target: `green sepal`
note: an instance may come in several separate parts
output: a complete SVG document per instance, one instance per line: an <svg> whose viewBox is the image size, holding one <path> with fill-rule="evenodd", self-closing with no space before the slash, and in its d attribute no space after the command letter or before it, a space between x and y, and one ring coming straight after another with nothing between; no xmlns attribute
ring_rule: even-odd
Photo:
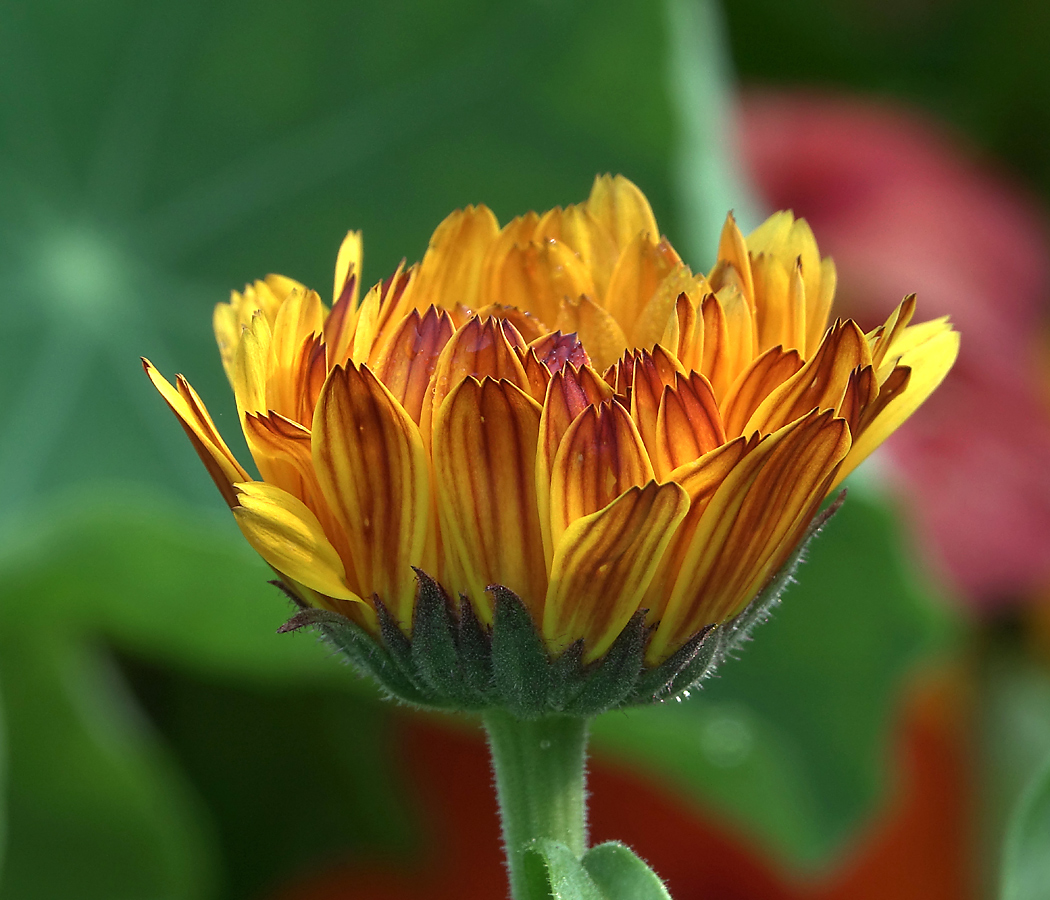
<svg viewBox="0 0 1050 900"><path fill-rule="evenodd" d="M394 665L405 680L410 684L417 695L423 698L424 703L443 706L435 692L428 691L424 680L416 668L412 655L412 644L386 606L379 597L373 598L380 630L381 641Z"/></svg>
<svg viewBox="0 0 1050 900"><path fill-rule="evenodd" d="M717 649L716 626L707 626L660 665L643 672L630 698L632 705L641 705L661 702L672 697L706 677Z"/></svg>
<svg viewBox="0 0 1050 900"><path fill-rule="evenodd" d="M585 681L582 688L564 708L565 714L590 717L618 706L633 692L639 675L643 670L644 653L649 632L645 624L646 611L639 611L629 621L608 651L585 672Z"/></svg>
<svg viewBox="0 0 1050 900"><path fill-rule="evenodd" d="M418 583L417 598L410 645L410 660L419 677L431 691L450 700L460 708L466 710L483 709L486 704L486 695L474 687L466 673L459 639L460 627L446 592L434 579L419 569L415 569Z"/></svg>
<svg viewBox="0 0 1050 900"><path fill-rule="evenodd" d="M470 601L465 595L461 595L459 604L458 631L458 645L466 679L472 690L486 700L493 696L494 688L494 680L492 659L491 634L480 622Z"/></svg>
<svg viewBox="0 0 1050 900"><path fill-rule="evenodd" d="M549 703L552 709L560 712L565 711L568 707L579 695L585 687L584 670L582 659L585 647L583 639L579 639L571 644L566 650L551 663L551 681Z"/></svg>
<svg viewBox="0 0 1050 900"><path fill-rule="evenodd" d="M330 611L306 606L297 598L292 598L301 609L292 618L277 629L278 634L290 633L311 626L317 629L325 641L342 654L361 674L372 677L390 696L415 705L430 705L427 700L401 671L383 645L377 641L361 627L346 617ZM280 582L272 582L288 595L288 589Z"/></svg>
<svg viewBox="0 0 1050 900"><path fill-rule="evenodd" d="M500 585L493 585L489 589L494 599L494 622L492 632L492 658L494 687L497 704L520 718L536 718L549 712L548 700L551 682L551 663L539 633L525 604L515 593Z"/></svg>
<svg viewBox="0 0 1050 900"><path fill-rule="evenodd" d="M670 894L661 880L646 863L624 844L613 841L593 847L583 855L582 864L605 900L671 900Z"/></svg>

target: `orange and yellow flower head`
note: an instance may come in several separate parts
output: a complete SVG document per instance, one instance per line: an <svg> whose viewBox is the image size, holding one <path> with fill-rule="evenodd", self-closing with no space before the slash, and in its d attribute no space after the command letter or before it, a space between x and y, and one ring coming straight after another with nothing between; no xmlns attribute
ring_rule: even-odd
<svg viewBox="0 0 1050 900"><path fill-rule="evenodd" d="M215 308L215 332L258 480L233 457L197 395L182 377L173 387L147 362L148 374L179 418L249 541L302 603L344 616L376 635L384 615L411 639L419 585L415 569L427 574L484 629L493 626L495 584L520 597L551 660L574 648L584 666L605 656L630 621L644 620L644 664L655 668L708 628L732 621L786 564L828 493L917 408L949 371L958 351L958 336L944 319L913 325L914 297L905 298L882 326L866 334L851 320L828 321L835 290L835 266L821 257L807 222L780 211L745 238L729 215L710 274L694 274L662 236L644 194L624 177L601 176L585 202L500 223L484 205L455 211L439 225L420 264L399 269L360 298L361 234L351 231L338 251L332 307L315 292L285 277L268 276Z"/></svg>

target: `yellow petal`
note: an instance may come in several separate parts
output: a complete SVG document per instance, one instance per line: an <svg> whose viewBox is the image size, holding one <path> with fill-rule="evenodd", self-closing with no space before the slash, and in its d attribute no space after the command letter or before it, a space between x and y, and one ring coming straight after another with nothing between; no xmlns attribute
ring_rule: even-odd
<svg viewBox="0 0 1050 900"><path fill-rule="evenodd" d="M293 419L298 419L302 411L302 400L315 346L313 338L323 332L324 310L317 292L295 290L282 304L274 321L271 340L272 370L267 380L266 391L267 408ZM312 421L312 408L307 413L306 422Z"/></svg>
<svg viewBox="0 0 1050 900"><path fill-rule="evenodd" d="M584 203L550 210L542 216L536 226L535 232L538 239L553 239L570 248L580 259L592 277L599 295L604 294L617 256L617 247L610 232L587 208Z"/></svg>
<svg viewBox="0 0 1050 900"><path fill-rule="evenodd" d="M518 307L546 323L555 322L563 299L595 294L594 282L586 266L568 246L552 239L545 239L524 244L515 244L506 252L501 268L492 273L489 289L491 302Z"/></svg>
<svg viewBox="0 0 1050 900"><path fill-rule="evenodd" d="M633 339L639 317L656 293L662 282L682 265L676 252L666 240L655 241L647 232L638 234L621 252L610 278L608 288L601 304L619 324L628 338L628 346L637 346Z"/></svg>
<svg viewBox="0 0 1050 900"><path fill-rule="evenodd" d="M231 507L237 503L233 487L235 483L249 480L249 476L236 460L218 432L204 405L194 390L182 376L177 377L177 391L146 358L142 362L147 375L165 401L175 414L223 497Z"/></svg>
<svg viewBox="0 0 1050 900"><path fill-rule="evenodd" d="M454 211L435 230L416 276L412 291L412 301L416 308L425 308L432 305L448 309L460 304L470 309L477 309L481 304L481 280L483 264L500 231L496 217L485 205ZM485 302L501 302L494 299Z"/></svg>
<svg viewBox="0 0 1050 900"><path fill-rule="evenodd" d="M753 308L755 293L747 242L738 227L733 213L729 211L720 236L718 250L718 264L715 269L721 273L730 267L735 272L743 294ZM721 277L719 283L713 286L717 289L721 287Z"/></svg>
<svg viewBox="0 0 1050 900"><path fill-rule="evenodd" d="M605 654L630 619L638 611L662 555L689 506L685 490L673 483L660 485L650 482L643 487L633 487L599 511L578 519L564 532L557 546L542 619L542 631L546 644L558 654L579 638L585 641L584 664Z"/></svg>
<svg viewBox="0 0 1050 900"><path fill-rule="evenodd" d="M611 176L607 174L596 177L587 201L583 205L603 226L612 238L617 250L621 250L631 243L639 234L647 234L654 240L660 235L655 219L647 199L639 188L622 175Z"/></svg>
<svg viewBox="0 0 1050 900"><path fill-rule="evenodd" d="M343 241L338 251L334 277L333 308L343 299L344 292L353 295L348 305L353 309L357 304L357 291L360 285L363 259L363 244L361 231L349 231ZM354 279L351 284L350 278Z"/></svg>
<svg viewBox="0 0 1050 900"><path fill-rule="evenodd" d="M637 429L628 412L615 399L596 406L587 406L567 429L551 465L550 516L553 546L557 546L563 532L575 520L603 508L631 487L643 485L653 479L653 469Z"/></svg>
<svg viewBox="0 0 1050 900"><path fill-rule="evenodd" d="M410 624L415 595L415 579L411 567L421 565L429 518L429 482L428 463L417 426L393 396L367 368L350 365L333 369L319 398L312 430L314 469L327 502L343 527L361 593L366 596L377 594L405 628Z"/></svg>
<svg viewBox="0 0 1050 900"><path fill-rule="evenodd" d="M279 573L329 597L343 600L362 601L346 586L342 561L325 534L315 515L298 499L275 486L259 482L236 484L238 505L233 508L233 513L242 532L253 548Z"/></svg>
<svg viewBox="0 0 1050 900"><path fill-rule="evenodd" d="M900 355L899 367L911 370L906 386L892 397L856 438L851 452L839 471L836 482L840 482L912 414L944 379L956 360L959 349L959 336L945 320L907 328L897 344L907 349ZM925 337L916 344L910 332L918 332ZM926 327L936 324L937 328Z"/></svg>
<svg viewBox="0 0 1050 900"><path fill-rule="evenodd" d="M520 356L515 350L507 335L513 336L509 325L498 319L473 317L455 332L439 355L421 412L421 428L428 441L436 414L446 397L466 378L472 376L478 378L490 377L496 380L508 380L523 390L528 390L529 382Z"/></svg>
<svg viewBox="0 0 1050 900"><path fill-rule="evenodd" d="M705 296L701 304L703 360L700 370L709 380L717 398L722 399L743 370L750 365L754 357L754 322L748 301L737 287L729 285L720 289L717 294Z"/></svg>
<svg viewBox="0 0 1050 900"><path fill-rule="evenodd" d="M686 265L680 265L663 278L635 321L633 331L629 336L630 343L635 347L648 349L659 343L668 327L668 323L674 316L678 299L683 295L703 296L709 286L703 276L695 276ZM677 339L674 344L665 344L665 346L677 346Z"/></svg>
<svg viewBox="0 0 1050 900"><path fill-rule="evenodd" d="M588 296L563 299L554 326L564 333L574 333L578 334L595 368L601 371L608 367L628 349L628 342L623 330L614 318Z"/></svg>
<svg viewBox="0 0 1050 900"><path fill-rule="evenodd" d="M617 392L630 396L630 412L648 452L652 458L658 449L657 422L665 387L676 383L679 376L684 374L675 358L662 347L656 346L651 354L648 350L629 351L624 360L630 371L629 382L623 391L618 383L626 378L617 378Z"/></svg>
<svg viewBox="0 0 1050 900"><path fill-rule="evenodd" d="M537 616L548 584L543 554L536 497L535 462L541 407L524 392L510 382L468 378L460 382L435 415L433 457L439 513L448 569L456 589L468 594L483 622L492 622L491 601L485 591L490 585L500 584L515 592Z"/></svg>

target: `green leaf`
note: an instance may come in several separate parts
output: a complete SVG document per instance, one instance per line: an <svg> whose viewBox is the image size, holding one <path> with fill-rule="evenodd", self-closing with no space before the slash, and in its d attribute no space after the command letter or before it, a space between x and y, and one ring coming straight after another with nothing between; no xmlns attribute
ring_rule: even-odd
<svg viewBox="0 0 1050 900"><path fill-rule="evenodd" d="M529 900L542 900L546 897L552 900L609 900L597 886L582 863L568 847L559 842L548 839L538 839L525 852L525 861L528 877Z"/></svg>
<svg viewBox="0 0 1050 900"><path fill-rule="evenodd" d="M1001 900L1045 900L1050 882L1050 756L1041 770L1029 783L1011 817L1007 831L1002 863Z"/></svg>
<svg viewBox="0 0 1050 900"><path fill-rule="evenodd" d="M6 731L2 694L0 696L0 887L3 882L3 873L7 834L7 772Z"/></svg>
<svg viewBox="0 0 1050 900"><path fill-rule="evenodd" d="M607 900L672 900L663 883L647 864L624 845L618 842L607 842L590 849L584 856L582 862L584 867Z"/></svg>
<svg viewBox="0 0 1050 900"><path fill-rule="evenodd" d="M818 865L845 842L876 804L885 787L893 718L904 682L917 661L945 647L953 628L917 584L898 540L899 528L887 508L854 489L842 509L815 540L807 559L770 621L755 630L751 642L685 702L602 717L594 724L595 745L632 761L733 820L785 860L803 868Z"/></svg>
<svg viewBox="0 0 1050 900"><path fill-rule="evenodd" d="M188 900L215 895L216 865L207 841L208 825L187 787L124 691L112 661L96 648L74 646L62 633L5 625L0 632L0 677L3 681L9 734L8 847L0 896L6 900L47 900L58 897L110 900Z"/></svg>

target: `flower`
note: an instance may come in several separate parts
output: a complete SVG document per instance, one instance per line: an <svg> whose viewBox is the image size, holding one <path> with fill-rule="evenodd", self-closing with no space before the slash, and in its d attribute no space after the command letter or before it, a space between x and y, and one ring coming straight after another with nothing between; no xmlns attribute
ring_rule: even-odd
<svg viewBox="0 0 1050 900"><path fill-rule="evenodd" d="M931 393L955 360L959 338L945 319L911 326L915 298L907 297L882 326L866 334L850 319L826 325L835 289L835 267L821 258L807 222L781 211L745 239L729 215L711 274L694 275L659 231L645 196L626 178L602 176L584 203L516 218L502 228L484 205L453 212L436 230L420 265L399 269L358 301L362 237L351 231L337 254L333 308L295 280L271 275L216 307L214 328L260 480L253 480L229 451L200 400L181 375L174 388L146 361L146 371L179 418L249 541L303 603L344 615L376 635L386 614L411 638L419 571L433 577L451 597L464 597L482 627L494 623L494 584L520 597L552 659L576 646L584 664L603 658L639 611L646 611L645 663L656 667L706 628L734 618L788 560L827 494Z"/></svg>

